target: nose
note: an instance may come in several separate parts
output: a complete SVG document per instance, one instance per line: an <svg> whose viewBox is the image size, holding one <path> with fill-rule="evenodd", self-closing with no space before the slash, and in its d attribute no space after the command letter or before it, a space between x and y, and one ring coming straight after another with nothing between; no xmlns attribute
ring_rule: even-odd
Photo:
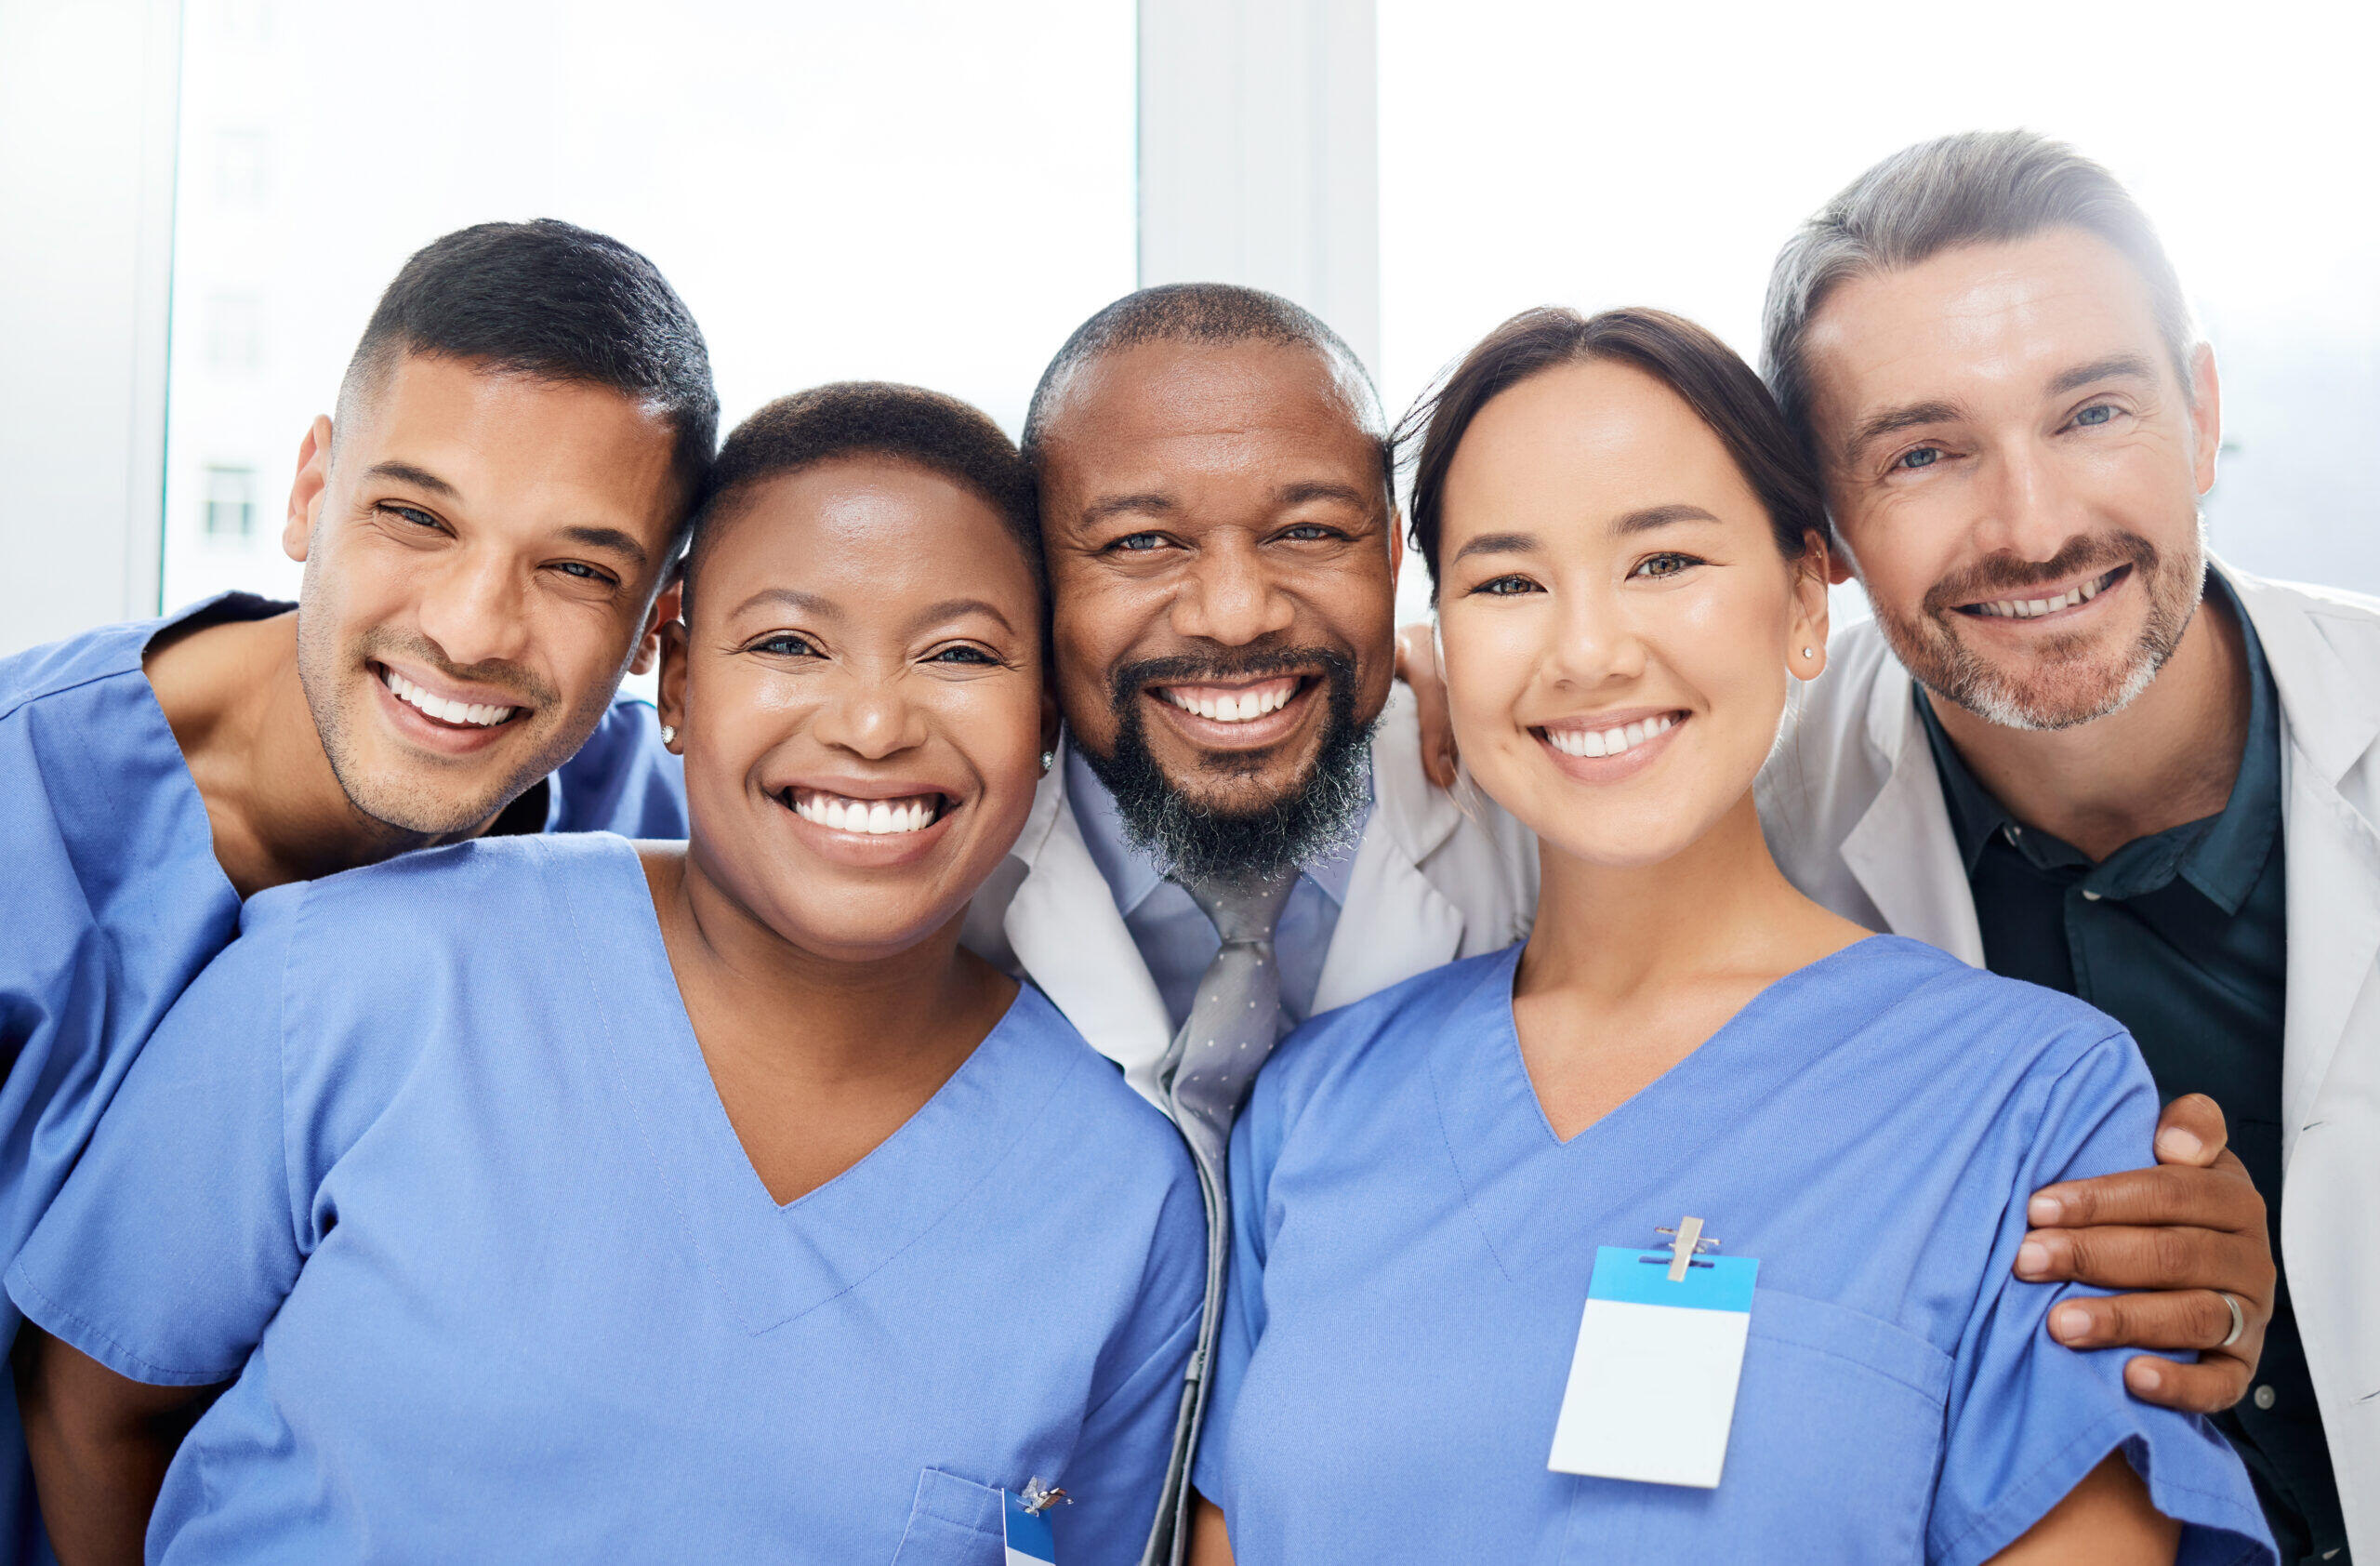
<svg viewBox="0 0 2380 1566"><path fill-rule="evenodd" d="M846 666L838 675L813 720L813 735L820 743L868 761L880 761L924 743L923 714L906 694L901 670Z"/></svg>
<svg viewBox="0 0 2380 1566"><path fill-rule="evenodd" d="M1643 676L1646 664L1645 644L1624 602L1624 595L1606 586L1568 592L1554 623L1554 643L1545 661L1546 671L1559 687L1588 691L1612 682L1623 682Z"/></svg>
<svg viewBox="0 0 2380 1566"><path fill-rule="evenodd" d="M2049 561L2069 542L2091 529L2063 474L2046 454L2029 444L2018 445L1990 464L1980 496L1986 509L1977 525L1977 542L1987 553L2004 553L2030 564Z"/></svg>
<svg viewBox="0 0 2380 1566"><path fill-rule="evenodd" d="M1237 529L1214 529L1201 542L1175 593L1170 615L1171 628L1178 635L1238 647L1289 630L1294 620L1293 605L1276 581L1253 536Z"/></svg>
<svg viewBox="0 0 2380 1566"><path fill-rule="evenodd" d="M419 627L453 665L464 669L489 662L518 661L530 641L524 585L509 561L493 553L462 549L431 580L417 609Z"/></svg>

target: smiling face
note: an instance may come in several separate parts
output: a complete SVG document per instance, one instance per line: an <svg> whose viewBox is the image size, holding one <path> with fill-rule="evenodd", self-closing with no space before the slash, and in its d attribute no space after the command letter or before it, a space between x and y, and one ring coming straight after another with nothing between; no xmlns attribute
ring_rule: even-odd
<svg viewBox="0 0 2380 1566"><path fill-rule="evenodd" d="M1795 564L1782 559L1766 513L1721 442L1679 396L1641 369L1593 360L1545 370L1494 396L1469 425L1448 470L1441 507L1440 630L1453 727L1463 758L1483 790L1554 848L1590 863L1626 868L1667 861L1742 804L1777 737L1794 652L1825 645L1824 548ZM1794 672L1816 673L1815 662L1793 661Z"/></svg>
<svg viewBox="0 0 2380 1566"><path fill-rule="evenodd" d="M2219 411L2212 361L2202 349L2186 389L2158 331L2147 288L2120 251L2082 231L2055 230L2014 243L1952 249L1908 269L1854 278L1827 297L1807 335L1813 423L1831 512L1897 655L1925 685L1991 722L2014 728L2064 728L2115 712L2145 689L2183 636L2201 595L2205 554L2197 499L2214 481Z"/></svg>
<svg viewBox="0 0 2380 1566"><path fill-rule="evenodd" d="M403 355L329 441L326 421L309 438L284 538L289 553L306 563L298 629L299 673L316 727L339 784L357 810L397 829L437 837L473 831L578 750L601 718L649 630L656 586L682 501L671 467L674 435L665 418L610 389L536 380L443 357Z"/></svg>
<svg viewBox="0 0 2380 1566"><path fill-rule="evenodd" d="M1074 739L1115 791L1130 823L1173 811L1186 826L1217 840L1265 838L1291 857L1316 845L1296 819L1300 803L1344 816L1348 774L1363 784L1364 737L1389 693L1397 551L1379 450L1322 354L1304 347L1253 339L1226 345L1156 340L1101 355L1075 371L1047 421L1041 467L1043 525L1051 578L1060 702Z"/></svg>
<svg viewBox="0 0 2380 1566"><path fill-rule="evenodd" d="M826 461L761 482L733 500L703 554L688 627L671 629L664 652L662 717L680 730L685 758L693 865L787 943L836 961L859 961L906 950L952 921L1007 853L1031 810L1043 747L1056 722L1042 680L1038 589L1019 548L988 501L944 476L892 459L853 457Z"/></svg>

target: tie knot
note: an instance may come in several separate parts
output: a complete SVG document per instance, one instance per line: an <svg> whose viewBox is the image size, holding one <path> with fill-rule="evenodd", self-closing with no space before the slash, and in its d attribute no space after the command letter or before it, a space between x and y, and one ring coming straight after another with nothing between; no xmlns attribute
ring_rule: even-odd
<svg viewBox="0 0 2380 1566"><path fill-rule="evenodd" d="M1268 876L1183 883L1184 889L1212 922L1224 944L1269 942L1299 873L1292 866Z"/></svg>

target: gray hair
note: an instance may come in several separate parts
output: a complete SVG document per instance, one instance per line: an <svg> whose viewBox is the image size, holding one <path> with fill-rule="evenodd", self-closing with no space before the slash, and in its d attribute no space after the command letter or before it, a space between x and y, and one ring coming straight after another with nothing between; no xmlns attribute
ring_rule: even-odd
<svg viewBox="0 0 2380 1566"><path fill-rule="evenodd" d="M2111 173L2064 143L2027 130L1955 134L1904 149L1867 170L1803 225L1782 248L1772 271L1763 314L1763 375L1804 451L1816 458L1805 341L1811 321L1835 285L1857 275L1915 266L1939 253L1964 246L2014 242L2055 227L2079 228L2109 243L2130 261L2147 287L2154 321L2187 396L2191 392L2190 358L2199 338L2178 279L2146 213Z"/></svg>

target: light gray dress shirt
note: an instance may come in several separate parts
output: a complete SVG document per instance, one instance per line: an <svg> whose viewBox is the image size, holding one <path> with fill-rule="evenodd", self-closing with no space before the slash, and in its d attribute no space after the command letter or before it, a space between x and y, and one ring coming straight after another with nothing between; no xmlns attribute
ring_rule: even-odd
<svg viewBox="0 0 2380 1566"><path fill-rule="evenodd" d="M1067 797L1090 853L1110 888L1117 906L1157 985L1173 1027L1178 1029L1189 1014L1198 983L1222 945L1213 923L1180 885L1164 878L1148 857L1129 844L1116 803L1086 762L1069 746L1065 754ZM1275 932L1284 1034L1307 1018L1347 889L1361 833L1335 856L1302 869Z"/></svg>

